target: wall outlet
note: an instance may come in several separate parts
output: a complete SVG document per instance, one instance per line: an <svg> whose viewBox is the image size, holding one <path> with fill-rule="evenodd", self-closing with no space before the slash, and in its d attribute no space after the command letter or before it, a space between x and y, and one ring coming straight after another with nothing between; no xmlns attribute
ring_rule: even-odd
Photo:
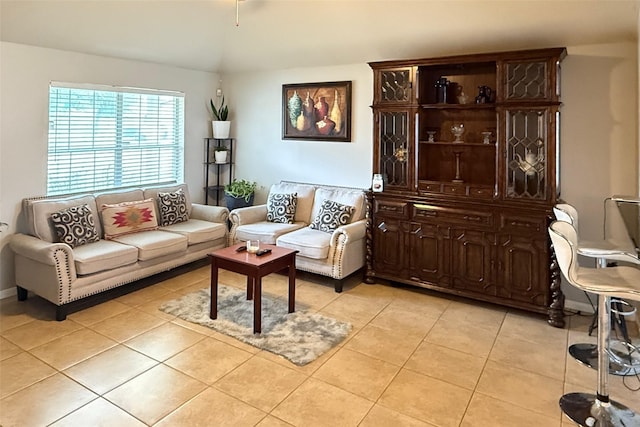
<svg viewBox="0 0 640 427"><path fill-rule="evenodd" d="M218 97L222 97L223 95L222 89L220 88L219 87L216 91L216 96Z"/></svg>

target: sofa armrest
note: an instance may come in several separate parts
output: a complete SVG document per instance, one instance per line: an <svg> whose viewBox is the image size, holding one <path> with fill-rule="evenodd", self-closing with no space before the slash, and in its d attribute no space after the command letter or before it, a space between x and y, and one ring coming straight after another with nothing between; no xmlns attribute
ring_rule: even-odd
<svg viewBox="0 0 640 427"><path fill-rule="evenodd" d="M10 248L17 254L46 265L56 265L56 252L61 251L69 261L70 264L74 265L74 258L72 249L69 245L62 243L51 243L29 235L15 233L10 240Z"/></svg>
<svg viewBox="0 0 640 427"><path fill-rule="evenodd" d="M242 208L237 208L230 212L229 217L232 225L241 225L254 223L262 221L266 221L267 215L267 208L266 203L262 205L258 205Z"/></svg>
<svg viewBox="0 0 640 427"><path fill-rule="evenodd" d="M11 237L9 244L15 255L15 284L23 288L32 291L57 305L62 305L70 300L72 292L72 285L77 279L73 250L68 244L58 243L51 243L32 236L18 233Z"/></svg>
<svg viewBox="0 0 640 427"><path fill-rule="evenodd" d="M227 244L230 246L238 242L236 236L237 232L237 228L241 225L249 224L266 221L267 215L267 208L266 203L262 205L258 205L241 208L237 208L231 211L229 215L229 219L231 223L231 228L228 235L228 240Z"/></svg>
<svg viewBox="0 0 640 427"><path fill-rule="evenodd" d="M218 223L224 223L228 220L229 216L229 211L226 207L218 206L214 206L198 204L193 203L192 206L191 217L195 219Z"/></svg>
<svg viewBox="0 0 640 427"><path fill-rule="evenodd" d="M336 245L340 242L347 243L347 242L362 239L366 236L366 218L346 225L338 227L333 233L331 240L331 245ZM342 239L338 238L342 235L344 238Z"/></svg>

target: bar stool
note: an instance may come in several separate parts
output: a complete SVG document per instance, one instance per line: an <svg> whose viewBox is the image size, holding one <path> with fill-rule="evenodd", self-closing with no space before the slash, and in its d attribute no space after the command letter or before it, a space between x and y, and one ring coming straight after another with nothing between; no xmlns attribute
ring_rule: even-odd
<svg viewBox="0 0 640 427"><path fill-rule="evenodd" d="M608 351L610 355L610 373L618 376L634 375L640 372L640 351L629 342L624 316L635 314L635 308L625 301L617 298L612 298L611 303L612 310L622 319L619 323L626 342L616 340L609 346ZM605 239L598 241L585 241L578 238L577 252L581 255L596 259L598 268L606 268L608 261L621 261L640 265L640 259L633 255L634 249L633 243L628 239L624 239L624 232L608 233L605 226ZM597 369L598 350L596 345L584 343L576 343L569 347L569 354L580 362L589 367ZM556 204L553 209L557 220L566 222L572 225L579 236L577 209L569 204ZM622 221L617 210L607 211L607 203L612 200L608 198L605 202L605 216L614 217L615 220L604 221L614 226ZM589 329L589 336L597 325L598 311L597 309Z"/></svg>
<svg viewBox="0 0 640 427"><path fill-rule="evenodd" d="M559 401L562 411L572 420L582 426L603 426L627 427L640 425L640 417L631 409L609 398L609 357L607 352L610 332L610 300L612 296L640 301L640 269L632 267L619 266L602 269L583 268L578 265L578 244L577 233L571 224L561 221L554 221L549 228L549 234L554 246L557 261L562 272L569 283L581 290L598 294L598 307L599 325L597 334L598 342L598 377L596 394L582 393L569 393L562 396Z"/></svg>

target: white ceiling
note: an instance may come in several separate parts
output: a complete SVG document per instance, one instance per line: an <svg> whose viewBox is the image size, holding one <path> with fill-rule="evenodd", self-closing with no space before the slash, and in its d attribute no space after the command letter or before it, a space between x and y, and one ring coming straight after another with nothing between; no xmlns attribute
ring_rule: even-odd
<svg viewBox="0 0 640 427"><path fill-rule="evenodd" d="M235 25L235 0L164 1L160 0L39 0L0 0L0 40L99 55L168 64L193 69L223 73L246 70L291 68L360 63L378 60L423 57L512 49L593 44L637 40L640 0L296 0L244 0L239 3L240 26Z"/></svg>

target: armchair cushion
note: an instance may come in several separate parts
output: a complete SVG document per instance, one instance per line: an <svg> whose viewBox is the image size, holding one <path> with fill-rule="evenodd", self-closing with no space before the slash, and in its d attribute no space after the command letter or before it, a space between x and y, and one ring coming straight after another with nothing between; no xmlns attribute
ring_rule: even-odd
<svg viewBox="0 0 640 427"><path fill-rule="evenodd" d="M308 227L303 228L283 235L278 238L276 244L279 246L299 251L297 255L314 259L326 259L329 253L331 234Z"/></svg>
<svg viewBox="0 0 640 427"><path fill-rule="evenodd" d="M97 231L94 218L88 205L84 204L77 206L73 206L51 214L51 220L60 242L68 244L73 248L100 240L100 236Z"/></svg>
<svg viewBox="0 0 640 427"><path fill-rule="evenodd" d="M277 223L290 224L294 223L297 204L297 193L282 194L280 193L272 193L268 195L267 206L267 221Z"/></svg>
<svg viewBox="0 0 640 427"><path fill-rule="evenodd" d="M275 244L277 239L284 234L297 230L306 226L306 224L301 222L297 222L293 224L283 224L264 221L244 225L237 228L236 239L242 241L255 240L260 240L260 242L267 244Z"/></svg>
<svg viewBox="0 0 640 427"><path fill-rule="evenodd" d="M323 200L320 210L308 228L314 229L328 233L331 233L340 226L348 224L355 210L354 206L349 206L330 200Z"/></svg>

